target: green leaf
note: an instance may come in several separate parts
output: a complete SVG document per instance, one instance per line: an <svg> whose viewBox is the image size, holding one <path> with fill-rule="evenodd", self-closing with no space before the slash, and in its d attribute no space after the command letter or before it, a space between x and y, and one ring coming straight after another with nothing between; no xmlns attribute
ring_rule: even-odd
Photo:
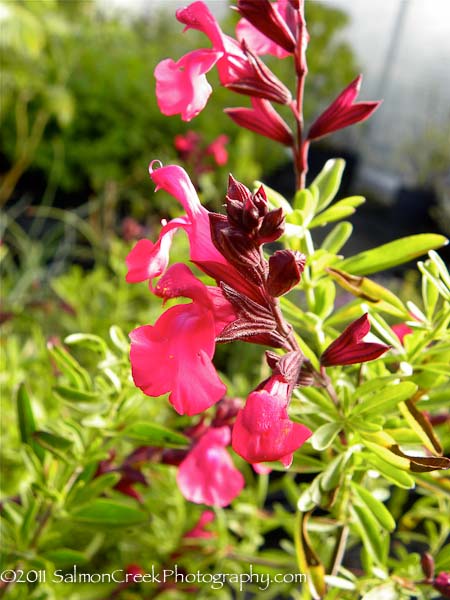
<svg viewBox="0 0 450 600"><path fill-rule="evenodd" d="M351 415L360 415L373 413L383 415L387 413L401 402L412 397L418 389L417 385L411 382L401 382L381 389L365 398L362 402L353 408Z"/></svg>
<svg viewBox="0 0 450 600"><path fill-rule="evenodd" d="M450 275L448 270L444 262L440 256L433 250L429 252L429 257L432 262L436 267L440 277L444 283L447 289L450 290Z"/></svg>
<svg viewBox="0 0 450 600"><path fill-rule="evenodd" d="M161 447L182 446L186 446L190 443L188 438L181 434L170 430L162 426L147 422L137 422L125 428L121 433L123 435L127 437L149 445Z"/></svg>
<svg viewBox="0 0 450 600"><path fill-rule="evenodd" d="M306 227L312 221L317 204L317 199L313 195L309 189L303 189L297 191L295 195L293 204L294 210L299 212L302 217L302 225Z"/></svg>
<svg viewBox="0 0 450 600"><path fill-rule="evenodd" d="M436 572L445 571L450 571L450 544L445 545L437 555L435 559L435 564Z"/></svg>
<svg viewBox="0 0 450 600"><path fill-rule="evenodd" d="M342 423L338 422L331 423L327 423L321 426L315 431L313 435L310 439L311 444L315 450L323 450L330 446L339 432L342 428Z"/></svg>
<svg viewBox="0 0 450 600"><path fill-rule="evenodd" d="M107 345L104 340L100 337L94 334L80 333L76 333L68 336L64 339L64 342L69 345L78 345L82 347L93 351L99 353L105 357L109 352Z"/></svg>
<svg viewBox="0 0 450 600"><path fill-rule="evenodd" d="M129 345L130 347L129 341L124 333L120 327L116 325L110 327L109 333L111 340L116 347L122 352L127 354L129 351Z"/></svg>
<svg viewBox="0 0 450 600"><path fill-rule="evenodd" d="M342 200L318 215L311 221L310 228L314 228L319 226L323 226L331 222L342 219L353 214L355 212L355 208L365 202L365 198L361 196L354 196Z"/></svg>
<svg viewBox="0 0 450 600"><path fill-rule="evenodd" d="M430 250L446 245L448 241L444 236L436 234L419 234L414 236L405 237L372 249L368 250L346 259L338 263L338 268L352 274L366 275L390 268L410 261L426 253Z"/></svg>
<svg viewBox="0 0 450 600"><path fill-rule="evenodd" d="M329 279L322 279L314 290L314 313L319 317L324 320L332 313L336 294L336 288L333 282Z"/></svg>
<svg viewBox="0 0 450 600"><path fill-rule="evenodd" d="M336 254L338 253L348 240L350 238L353 231L353 225L349 222L343 222L336 225L332 230L326 237L323 242L321 247L331 253Z"/></svg>
<svg viewBox="0 0 450 600"><path fill-rule="evenodd" d="M142 511L108 499L96 499L89 504L78 509L72 512L70 516L74 521L92 526L107 527L120 527L136 525L148 521L149 517Z"/></svg>
<svg viewBox="0 0 450 600"><path fill-rule="evenodd" d="M364 545L370 556L374 556L377 560L377 562L382 562L383 554L383 545L381 537L381 532L377 521L369 509L364 505L353 505L351 508L351 513L353 516L353 521L359 530L360 535Z"/></svg>
<svg viewBox="0 0 450 600"><path fill-rule="evenodd" d="M20 438L23 443L29 444L40 461L42 462L45 454L42 448L37 444L33 438L33 434L36 430L36 426L30 398L26 387L23 383L18 387L17 398L17 407L18 423Z"/></svg>
<svg viewBox="0 0 450 600"><path fill-rule="evenodd" d="M58 385L53 388L56 394L58 394L62 399L74 402L86 402L95 401L99 399L98 393L87 392L71 387Z"/></svg>
<svg viewBox="0 0 450 600"><path fill-rule="evenodd" d="M79 506L88 502L97 497L105 491L113 488L117 484L121 477L121 474L117 472L109 472L111 473L106 473L95 478L87 484L82 481L77 482L78 485L75 485L72 492L68 497L66 503L66 507L72 506L74 505Z"/></svg>
<svg viewBox="0 0 450 600"><path fill-rule="evenodd" d="M54 346L49 346L49 352L56 364L58 368L68 379L75 388L87 390L93 386L89 376L86 370L82 368L80 364L60 345L56 345Z"/></svg>
<svg viewBox="0 0 450 600"><path fill-rule="evenodd" d="M48 432L39 430L33 433L33 437L39 445L48 450L60 456L59 452L62 451L64 452L72 446L72 441L68 439L58 435Z"/></svg>
<svg viewBox="0 0 450 600"><path fill-rule="evenodd" d="M318 188L319 192L318 211L322 210L328 206L334 199L339 189L344 169L345 169L345 161L342 159L331 159L326 162L322 170L316 178L313 183Z"/></svg>
<svg viewBox="0 0 450 600"><path fill-rule="evenodd" d="M365 454L364 456L367 462L385 478L399 487L406 489L411 489L415 487L414 479L406 472L399 469L382 458L372 453L370 454Z"/></svg>
<svg viewBox="0 0 450 600"><path fill-rule="evenodd" d="M376 498L366 489L352 480L351 485L361 503L370 511L384 529L391 531L395 530L396 525L395 521L391 514L383 504L383 503Z"/></svg>
<svg viewBox="0 0 450 600"><path fill-rule="evenodd" d="M60 568L63 568L82 564L87 563L89 559L86 555L79 551L66 548L57 548L59 549L51 550L47 551L41 554L43 558L51 562L56 566Z"/></svg>
<svg viewBox="0 0 450 600"><path fill-rule="evenodd" d="M343 473L345 467L350 457L348 453L344 453L337 456L327 467L323 472L321 477L320 484L321 488L326 492L335 489L338 485Z"/></svg>

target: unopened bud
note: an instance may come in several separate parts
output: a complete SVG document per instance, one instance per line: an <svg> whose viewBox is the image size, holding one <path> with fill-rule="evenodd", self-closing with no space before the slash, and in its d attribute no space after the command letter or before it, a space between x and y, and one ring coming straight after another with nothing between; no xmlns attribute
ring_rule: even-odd
<svg viewBox="0 0 450 600"><path fill-rule="evenodd" d="M290 291L294 286L298 284L301 278L301 274L304 270L306 258L305 255L297 251L285 250L279 250L272 255L269 260L269 273L267 281L267 289L270 295L274 297L278 297L283 295Z"/></svg>

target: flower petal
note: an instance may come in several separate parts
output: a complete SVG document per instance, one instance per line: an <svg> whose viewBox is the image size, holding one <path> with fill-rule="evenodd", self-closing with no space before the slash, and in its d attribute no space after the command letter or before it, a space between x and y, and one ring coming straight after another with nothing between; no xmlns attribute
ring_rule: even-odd
<svg viewBox="0 0 450 600"><path fill-rule="evenodd" d="M164 115L168 116L180 114L183 121L190 121L201 112L205 106L212 91L211 87L207 81L205 75L216 63L223 53L207 49L199 49L191 52L183 56L179 61L175 62L171 59L165 59L156 66L154 73L156 80L156 94L159 108Z"/></svg>
<svg viewBox="0 0 450 600"><path fill-rule="evenodd" d="M229 444L230 438L229 427L210 428L194 447L180 465L177 476L177 482L184 497L194 503L202 503L212 506L227 506L240 493L244 486L244 479L242 475L235 467L231 458L225 448Z"/></svg>

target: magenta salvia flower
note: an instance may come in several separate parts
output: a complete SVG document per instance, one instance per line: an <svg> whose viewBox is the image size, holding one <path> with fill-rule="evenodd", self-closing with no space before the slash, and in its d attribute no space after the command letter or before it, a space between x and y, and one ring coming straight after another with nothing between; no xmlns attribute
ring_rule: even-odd
<svg viewBox="0 0 450 600"><path fill-rule="evenodd" d="M162 113L166 115L180 114L183 120L189 121L197 115L205 106L211 93L211 88L204 75L216 65L218 69L221 84L240 93L263 98L287 105L291 100L291 94L284 84L261 62L251 47L251 41L240 43L222 32L216 20L204 3L197 1L176 12L177 19L186 26L185 30L192 28L203 32L211 41L213 49L202 49L189 53L176 62L170 59L163 60L155 69L157 102Z"/></svg>
<svg viewBox="0 0 450 600"><path fill-rule="evenodd" d="M230 442L230 430L228 426L216 428L211 428L202 436L179 466L177 477L177 483L184 497L194 503L223 507L228 505L242 490L244 486L244 479L240 471L236 469L231 458L226 449Z"/></svg>
<svg viewBox="0 0 450 600"><path fill-rule="evenodd" d="M226 388L219 378L211 361L214 354L217 328L221 329L234 316L231 306L228 307L228 319L224 310L218 327L216 322L213 302L210 298L207 287L193 276L190 270L184 264L174 264L159 281L155 289L156 294L166 299L181 296L191 298L194 302L172 307L162 314L153 326L148 325L137 328L130 333L131 343L130 357L134 382L148 396L159 396L170 392L169 400L179 414L193 415L202 412L217 402L225 395ZM226 305L227 300L223 299L222 308Z"/></svg>
<svg viewBox="0 0 450 600"><path fill-rule="evenodd" d="M251 98L252 108L241 107L224 109L224 112L238 125L288 146L292 146L293 142L293 136L289 127L286 123L274 109L269 101L259 98Z"/></svg>
<svg viewBox="0 0 450 600"><path fill-rule="evenodd" d="M279 374L270 378L262 388L252 392L248 397L245 407L238 413L232 435L232 448L241 456L250 463L256 463L280 460L284 466L288 466L292 463L293 453L313 434L306 426L290 421L287 410L293 386Z"/></svg>
<svg viewBox="0 0 450 600"><path fill-rule="evenodd" d="M360 90L363 75L359 75L355 80L351 82L320 116L317 118L310 128L307 138L309 140L314 140L341 129L360 122L364 121L369 118L381 103L381 101L355 102Z"/></svg>
<svg viewBox="0 0 450 600"><path fill-rule="evenodd" d="M295 26L295 11L290 8L289 0L281 0L273 3L268 0L238 0L238 11L245 18L240 20L236 28L236 33L239 40L243 40L252 47L257 54L271 54L279 58L283 58L293 53L296 47L296 37L289 27L287 21L291 16L291 24ZM294 21L292 24L292 16Z"/></svg>
<svg viewBox="0 0 450 600"><path fill-rule="evenodd" d="M229 140L228 136L222 134L217 137L206 149L206 154L212 156L215 162L219 166L224 166L228 161L228 153L225 147Z"/></svg>
<svg viewBox="0 0 450 600"><path fill-rule="evenodd" d="M391 348L388 346L380 343L368 342L364 342L363 339L370 331L370 322L366 313L364 315L349 325L339 337L333 342L328 347L323 353L320 359L321 365L325 367L336 365L347 365L370 361L379 357Z"/></svg>
<svg viewBox="0 0 450 600"><path fill-rule="evenodd" d="M214 512L210 510L206 510L202 512L202 513L196 525L190 530L183 535L183 539L208 539L215 536L213 532L204 528L214 520L215 516Z"/></svg>
<svg viewBox="0 0 450 600"><path fill-rule="evenodd" d="M164 60L155 67L156 93L160 110L166 116L180 114L184 121L189 121L196 116L205 106L212 91L211 87L207 81L205 75L216 63L223 53L205 49L189 52L176 62L170 59Z"/></svg>

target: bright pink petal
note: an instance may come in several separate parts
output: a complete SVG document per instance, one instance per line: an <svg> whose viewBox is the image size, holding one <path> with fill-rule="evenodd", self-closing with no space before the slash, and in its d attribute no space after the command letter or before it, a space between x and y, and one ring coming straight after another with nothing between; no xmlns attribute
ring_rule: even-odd
<svg viewBox="0 0 450 600"><path fill-rule="evenodd" d="M290 55L291 53L285 50L275 42L271 40L258 30L246 19L241 19L236 26L236 36L240 42L243 39L250 49L258 55L264 55L269 54L281 59Z"/></svg>
<svg viewBox="0 0 450 600"><path fill-rule="evenodd" d="M206 154L211 155L218 166L222 166L226 164L228 160L228 153L225 146L229 141L228 136L222 134L217 137L206 149Z"/></svg>
<svg viewBox="0 0 450 600"><path fill-rule="evenodd" d="M206 526L214 520L215 516L214 512L210 510L206 510L202 512L202 513L198 522L195 527L183 535L183 538L200 538L207 539L213 537L214 533L205 529Z"/></svg>
<svg viewBox="0 0 450 600"><path fill-rule="evenodd" d="M215 50L223 51L223 44L222 39L223 35L217 21L205 3L200 1L196 1L186 7L176 11L176 16L177 20L185 25L184 31L191 29L195 29L204 33L210 40Z"/></svg>
<svg viewBox="0 0 450 600"><path fill-rule="evenodd" d="M260 36L266 38L266 42L256 39L254 34L246 28L247 35L250 35L250 40L259 44L263 51L258 53L269 53L281 58L293 53L296 47L296 41L286 21L287 15L289 8L286 2L277 2L273 3L268 0L258 0L258 3L253 0L238 0L238 11ZM244 35L243 37L238 36L239 39L244 39L255 52L256 50ZM238 28L242 21L240 21L236 30L238 34ZM292 11L291 15L295 15L295 11Z"/></svg>
<svg viewBox="0 0 450 600"><path fill-rule="evenodd" d="M290 463L292 459L292 453L300 447L313 433L305 426L291 421L287 413L287 402L285 398L271 394L264 389L250 393L245 406L238 414L233 428L232 443L233 449L246 460L251 463L267 462L281 460L285 465Z"/></svg>
<svg viewBox="0 0 450 600"><path fill-rule="evenodd" d="M159 280L153 290L156 295L162 298L167 299L178 297L183 297L190 298L198 303L203 305L212 310L212 305L207 287L198 279L194 275L187 265L180 263L174 263Z"/></svg>
<svg viewBox="0 0 450 600"><path fill-rule="evenodd" d="M137 328L130 334L131 342L130 356L134 383L148 396L158 396L170 392L169 400L179 414L193 415L204 411L222 398L226 390L219 378L211 361L215 347L215 326L212 312L197 303L175 306L163 313L153 326L145 326Z"/></svg>
<svg viewBox="0 0 450 600"><path fill-rule="evenodd" d="M189 453L180 465L177 476L177 483L184 497L190 501L196 503L222 507L227 506L240 493L244 486L244 479L242 475L235 467L230 456L225 448L229 444L230 438L229 427L210 428Z"/></svg>
<svg viewBox="0 0 450 600"><path fill-rule="evenodd" d="M227 325L236 320L237 316L231 304L224 296L220 288L211 286L207 286L207 291L214 315L216 337L218 337L222 331Z"/></svg>
<svg viewBox="0 0 450 600"><path fill-rule="evenodd" d="M402 344L404 343L404 339L406 335L408 335L414 331L409 327L409 326L404 323L399 323L401 324L396 324L391 326L391 328Z"/></svg>
<svg viewBox="0 0 450 600"><path fill-rule="evenodd" d="M165 59L156 66L154 73L156 80L156 94L159 108L164 115L168 116L179 114L184 121L189 121L196 116L205 106L212 91L211 87L207 81L205 75L215 64L222 54L208 49L201 49L188 53L175 63L172 59Z"/></svg>

